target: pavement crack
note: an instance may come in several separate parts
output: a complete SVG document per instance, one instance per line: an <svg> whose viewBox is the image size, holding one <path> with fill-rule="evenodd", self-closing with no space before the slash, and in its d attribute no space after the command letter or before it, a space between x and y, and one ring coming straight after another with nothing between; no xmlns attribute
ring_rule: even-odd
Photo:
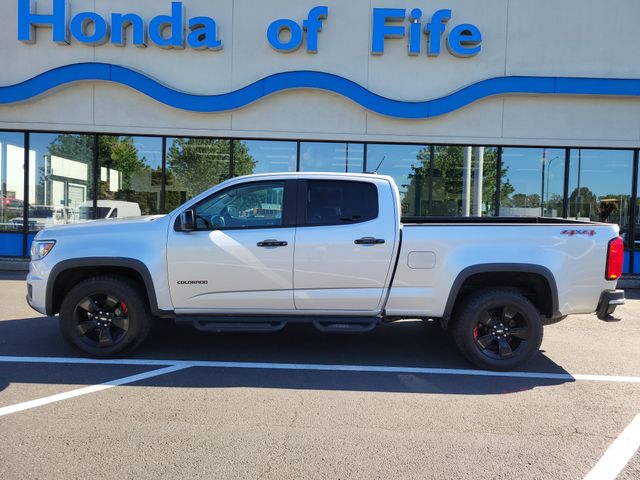
<svg viewBox="0 0 640 480"><path fill-rule="evenodd" d="M298 396L298 402L293 411L292 417L286 428L286 432L283 440L274 453L270 455L266 463L266 468L257 476L257 480L261 480L267 477L273 470L275 463L284 459L288 452L289 443L291 438L292 430L298 420L300 413L304 407L304 397L300 393Z"/></svg>

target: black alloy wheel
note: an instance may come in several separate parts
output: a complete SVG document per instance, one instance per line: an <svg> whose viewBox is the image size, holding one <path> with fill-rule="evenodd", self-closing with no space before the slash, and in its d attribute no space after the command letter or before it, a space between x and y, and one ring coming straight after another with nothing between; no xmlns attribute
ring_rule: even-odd
<svg viewBox="0 0 640 480"><path fill-rule="evenodd" d="M473 334L477 346L482 353L492 359L508 358L513 356L523 347L525 342L531 337L531 329L525 314L512 306L504 306L483 311L474 327Z"/></svg>
<svg viewBox="0 0 640 480"><path fill-rule="evenodd" d="M86 296L78 302L74 312L78 334L84 342L88 342L93 347L110 347L116 345L123 340L129 329L130 324L127 305L123 300L112 295L98 295Z"/></svg>
<svg viewBox="0 0 640 480"><path fill-rule="evenodd" d="M151 328L152 320L147 297L144 288L128 278L114 275L106 275L87 279L76 285L65 295L60 308L59 322L61 333L71 346L86 355L99 358L107 358L120 355L135 349L146 339Z"/></svg>
<svg viewBox="0 0 640 480"><path fill-rule="evenodd" d="M542 315L528 298L516 290L504 288L482 289L471 293L455 309L449 327L457 347L466 358L480 368L495 370L510 370L531 360L539 351L543 335Z"/></svg>

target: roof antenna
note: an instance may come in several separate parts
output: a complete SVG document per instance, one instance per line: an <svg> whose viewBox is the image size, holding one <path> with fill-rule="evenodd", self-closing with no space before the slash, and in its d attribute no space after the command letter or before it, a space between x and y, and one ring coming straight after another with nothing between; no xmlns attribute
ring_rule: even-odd
<svg viewBox="0 0 640 480"><path fill-rule="evenodd" d="M384 161L386 160L386 156L387 155L383 156L381 161L379 163L375 170L372 172L375 174L377 174Z"/></svg>

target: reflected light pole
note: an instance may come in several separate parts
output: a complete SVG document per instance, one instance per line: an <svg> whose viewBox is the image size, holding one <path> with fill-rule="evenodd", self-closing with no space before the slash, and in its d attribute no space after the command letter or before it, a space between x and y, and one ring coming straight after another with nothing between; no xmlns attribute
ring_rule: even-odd
<svg viewBox="0 0 640 480"><path fill-rule="evenodd" d="M543 217L545 214L545 209L548 209L549 185L550 179L551 166L554 160L558 159L560 156L556 156L547 162L547 149L544 149L542 159L542 179L541 212ZM546 190L545 187L545 181L546 183Z"/></svg>

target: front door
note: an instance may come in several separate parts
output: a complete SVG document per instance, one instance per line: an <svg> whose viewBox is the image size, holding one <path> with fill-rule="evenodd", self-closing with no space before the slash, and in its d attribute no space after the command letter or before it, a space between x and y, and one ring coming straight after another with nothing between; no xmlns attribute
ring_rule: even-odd
<svg viewBox="0 0 640 480"><path fill-rule="evenodd" d="M301 207L300 224L297 232L294 269L294 294L296 309L301 310L315 310L376 311L381 308L385 288L390 278L395 248L398 222L394 208L395 202L391 194L392 190L383 180L309 180L301 182L302 194L298 197Z"/></svg>
<svg viewBox="0 0 640 480"><path fill-rule="evenodd" d="M264 313L270 310L294 310L292 278L295 231L292 212L288 212L295 207L287 199L295 187L295 181L254 181L236 185L215 194L194 207L196 218L196 232L181 232L170 229L168 243L168 264L171 296L176 311L187 310L193 313Z"/></svg>

